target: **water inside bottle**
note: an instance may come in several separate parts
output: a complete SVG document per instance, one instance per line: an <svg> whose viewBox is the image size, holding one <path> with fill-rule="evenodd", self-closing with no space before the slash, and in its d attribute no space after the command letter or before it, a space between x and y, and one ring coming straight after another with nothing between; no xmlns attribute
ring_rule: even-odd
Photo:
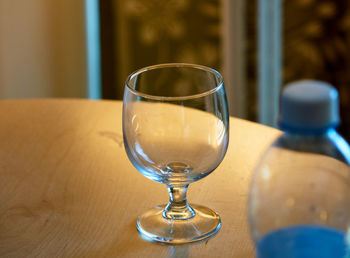
<svg viewBox="0 0 350 258"><path fill-rule="evenodd" d="M263 236L257 244L257 257L260 258L333 258L346 258L350 257L349 251L347 252L345 237L345 233L334 229L325 227L308 225L303 225L301 226L296 226L279 229Z"/></svg>

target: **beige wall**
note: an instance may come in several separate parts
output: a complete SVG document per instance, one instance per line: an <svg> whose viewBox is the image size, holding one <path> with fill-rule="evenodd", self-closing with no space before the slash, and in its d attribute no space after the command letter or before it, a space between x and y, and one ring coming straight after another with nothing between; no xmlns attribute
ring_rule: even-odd
<svg viewBox="0 0 350 258"><path fill-rule="evenodd" d="M85 38L85 17L84 0L0 0L0 98L53 97L87 97L87 72Z"/></svg>

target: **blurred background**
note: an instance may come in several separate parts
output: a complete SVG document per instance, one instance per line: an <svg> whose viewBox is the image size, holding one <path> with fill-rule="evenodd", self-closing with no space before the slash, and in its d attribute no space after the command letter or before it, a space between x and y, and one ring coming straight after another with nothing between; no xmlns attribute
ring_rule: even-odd
<svg viewBox="0 0 350 258"><path fill-rule="evenodd" d="M340 94L342 124L338 131L350 142L350 2L346 0L297 0L293 1L267 0L133 0L0 0L0 99L52 97L122 99L125 80L128 74L144 66L170 62L187 62L209 66L223 73L228 94L231 115L273 126L276 126L279 92L287 82L302 79L315 79L327 81L336 87Z"/></svg>

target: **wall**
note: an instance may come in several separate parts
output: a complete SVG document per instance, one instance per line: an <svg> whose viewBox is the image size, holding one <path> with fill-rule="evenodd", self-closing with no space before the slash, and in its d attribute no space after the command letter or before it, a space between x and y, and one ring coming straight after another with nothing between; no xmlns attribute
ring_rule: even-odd
<svg viewBox="0 0 350 258"><path fill-rule="evenodd" d="M87 97L87 75L85 37L85 17L84 0L0 0L0 98L15 98L66 97Z"/></svg>

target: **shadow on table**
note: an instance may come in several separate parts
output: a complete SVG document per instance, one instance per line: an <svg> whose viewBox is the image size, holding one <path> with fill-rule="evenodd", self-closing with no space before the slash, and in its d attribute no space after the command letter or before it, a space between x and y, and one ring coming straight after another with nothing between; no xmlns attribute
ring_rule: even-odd
<svg viewBox="0 0 350 258"><path fill-rule="evenodd" d="M190 256L189 255L188 245L178 245L176 246L169 246L170 250L170 252L169 253L171 258L181 257L185 258Z"/></svg>

